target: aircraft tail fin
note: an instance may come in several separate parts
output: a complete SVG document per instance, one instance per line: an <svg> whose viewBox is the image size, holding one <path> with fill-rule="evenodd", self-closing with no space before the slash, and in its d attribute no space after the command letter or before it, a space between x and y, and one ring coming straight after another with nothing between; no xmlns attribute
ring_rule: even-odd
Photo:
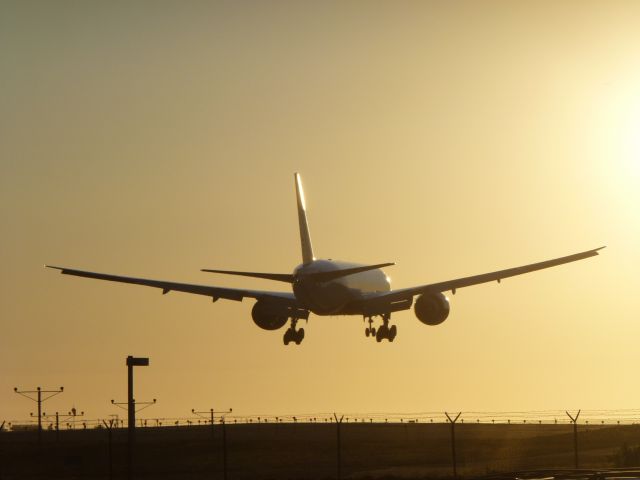
<svg viewBox="0 0 640 480"><path fill-rule="evenodd" d="M303 263L306 264L315 260L307 221L304 194L301 182L300 174L296 173L294 175L296 188L297 206L299 223L302 257Z"/></svg>

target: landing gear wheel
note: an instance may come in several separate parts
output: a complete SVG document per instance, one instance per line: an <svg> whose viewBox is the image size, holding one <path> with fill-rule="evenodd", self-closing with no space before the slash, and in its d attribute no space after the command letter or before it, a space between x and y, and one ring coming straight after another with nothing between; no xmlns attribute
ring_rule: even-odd
<svg viewBox="0 0 640 480"><path fill-rule="evenodd" d="M383 338L387 338L387 330L385 326L383 325L378 328L376 335L376 340L378 343L382 341Z"/></svg>
<svg viewBox="0 0 640 480"><path fill-rule="evenodd" d="M389 330L388 340L391 342L393 342L397 334L397 329L396 325L392 325Z"/></svg>
<svg viewBox="0 0 640 480"><path fill-rule="evenodd" d="M284 334L283 341L284 345L288 345L291 342L295 342L298 346L304 338L305 332L304 334L304 329L300 328L301 329L296 329L297 321L298 323L298 318L292 316L291 320L291 324Z"/></svg>
<svg viewBox="0 0 640 480"><path fill-rule="evenodd" d="M365 333L366 337L372 336L375 337L376 335L376 330L374 326L373 325L373 318L374 317L370 316L365 318L368 323L368 327L365 329Z"/></svg>

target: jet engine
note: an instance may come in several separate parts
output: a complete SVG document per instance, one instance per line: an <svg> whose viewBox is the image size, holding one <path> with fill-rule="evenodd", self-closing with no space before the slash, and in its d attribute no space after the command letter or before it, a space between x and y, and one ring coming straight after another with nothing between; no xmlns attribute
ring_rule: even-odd
<svg viewBox="0 0 640 480"><path fill-rule="evenodd" d="M284 326L287 322L290 315L289 307L279 305L275 303L262 301L257 301L252 308L252 319L257 326L265 330L277 330Z"/></svg>
<svg viewBox="0 0 640 480"><path fill-rule="evenodd" d="M443 293L430 293L420 295L414 304L414 308L416 316L421 322L427 325L433 326L441 324L448 316L450 310L448 298Z"/></svg>

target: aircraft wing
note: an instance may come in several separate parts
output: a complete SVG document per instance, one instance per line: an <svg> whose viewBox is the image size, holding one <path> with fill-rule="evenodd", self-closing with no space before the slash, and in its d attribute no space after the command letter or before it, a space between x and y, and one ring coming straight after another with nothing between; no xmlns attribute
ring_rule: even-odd
<svg viewBox="0 0 640 480"><path fill-rule="evenodd" d="M503 279L564 264L584 259L598 255L598 251L606 247L599 248L567 256L531 264L483 274L466 277L430 284L395 290L371 297L366 301L378 304L382 302L388 303L405 301L413 298L413 296L425 293L442 292L451 291L455 294L456 289L494 281L500 282Z"/></svg>
<svg viewBox="0 0 640 480"><path fill-rule="evenodd" d="M165 294L171 291L176 291L207 296L211 297L215 301L221 298L229 300L242 301L245 297L279 302L292 307L297 307L298 303L293 293L251 290L191 284L122 276L78 270L69 268L45 265L46 267L59 270L64 274L109 281L141 285L162 289L162 293Z"/></svg>

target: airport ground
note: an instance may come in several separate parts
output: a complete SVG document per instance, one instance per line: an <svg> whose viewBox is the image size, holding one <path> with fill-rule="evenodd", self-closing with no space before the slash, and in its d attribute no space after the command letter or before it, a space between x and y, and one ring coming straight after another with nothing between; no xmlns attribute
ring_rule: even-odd
<svg viewBox="0 0 640 480"><path fill-rule="evenodd" d="M227 479L328 479L337 477L337 424L294 423L226 425ZM341 425L341 478L446 478L452 476L451 428L448 424L351 423ZM44 431L40 447L34 431L0 433L0 479L126 479L127 429L113 429L110 464L108 430L103 429ZM497 472L553 468L572 468L574 464L574 441L572 425L459 424L455 427L458 476L474 478ZM212 433L210 425L140 428L136 430L135 479L224 479L222 426L216 425ZM640 444L640 425L580 425L578 435L580 468L605 468L619 466L630 460L621 458L623 446L635 447Z"/></svg>

